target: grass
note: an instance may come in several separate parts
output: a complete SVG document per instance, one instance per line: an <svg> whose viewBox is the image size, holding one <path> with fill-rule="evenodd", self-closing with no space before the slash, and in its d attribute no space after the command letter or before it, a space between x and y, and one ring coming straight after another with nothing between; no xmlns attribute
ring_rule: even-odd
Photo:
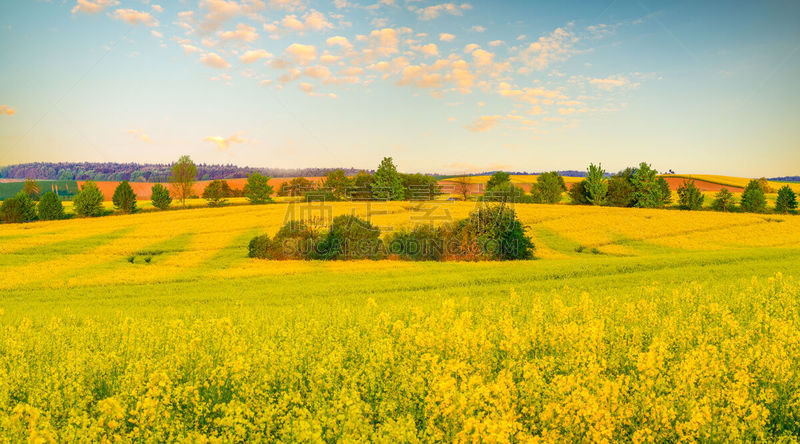
<svg viewBox="0 0 800 444"><path fill-rule="evenodd" d="M800 289L792 276L800 276L800 217L521 204L516 208L538 247L535 261L489 263L335 262L276 262L246 259L247 241L259 232L275 233L286 216L300 211L289 204L140 213L136 215L0 226L0 440L116 441L341 441L570 441L635 440L772 441L800 434L800 348ZM398 228L409 225L414 205L388 203L370 207L375 225ZM438 213L464 218L475 203L439 203ZM332 215L367 212L366 204L333 203Z"/></svg>

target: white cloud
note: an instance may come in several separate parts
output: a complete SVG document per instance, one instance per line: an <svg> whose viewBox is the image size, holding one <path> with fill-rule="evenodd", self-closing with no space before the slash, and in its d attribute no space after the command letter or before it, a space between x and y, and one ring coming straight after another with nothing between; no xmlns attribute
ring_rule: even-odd
<svg viewBox="0 0 800 444"><path fill-rule="evenodd" d="M417 12L421 20L431 20L437 18L443 13L454 15L462 15L464 10L468 10L472 8L470 4L464 3L459 5L452 3L446 3L444 4L440 4L418 9Z"/></svg>
<svg viewBox="0 0 800 444"><path fill-rule="evenodd" d="M325 43L329 46L339 46L345 49L351 49L353 45L350 42L346 37L340 36L335 36L327 39Z"/></svg>
<svg viewBox="0 0 800 444"><path fill-rule="evenodd" d="M235 30L222 32L218 33L219 38L226 41L232 41L253 42L260 36L256 31L255 27L241 23L238 23Z"/></svg>
<svg viewBox="0 0 800 444"><path fill-rule="evenodd" d="M227 61L217 54L212 52L204 55L200 59L201 62L210 67L222 69L227 68L231 66Z"/></svg>
<svg viewBox="0 0 800 444"><path fill-rule="evenodd" d="M455 39L455 35L447 33L440 33L439 36L440 41L449 42L454 40Z"/></svg>
<svg viewBox="0 0 800 444"><path fill-rule="evenodd" d="M629 85L630 81L626 78L621 76L611 76L607 78L596 78L590 79L589 83L596 86L601 89L606 91L610 91L617 88Z"/></svg>
<svg viewBox="0 0 800 444"><path fill-rule="evenodd" d="M242 55L240 57L241 62L246 64L253 63L259 60L273 57L272 54L263 49L258 49L256 50L248 50Z"/></svg>
<svg viewBox="0 0 800 444"><path fill-rule="evenodd" d="M76 4L71 11L73 13L77 13L79 12L89 14L95 14L101 12L107 8L115 6L120 3L116 0L78 0Z"/></svg>
<svg viewBox="0 0 800 444"><path fill-rule="evenodd" d="M481 33L486 31L486 28L482 26L478 25L476 25L471 28L471 30L474 32L479 32Z"/></svg>
<svg viewBox="0 0 800 444"><path fill-rule="evenodd" d="M0 116L4 114L10 116L16 114L16 110L12 107L7 105L0 105Z"/></svg>
<svg viewBox="0 0 800 444"><path fill-rule="evenodd" d="M317 51L315 46L296 43L292 43L286 50L286 54L287 53L292 56L297 63L302 64L308 64L314 61L317 57Z"/></svg>
<svg viewBox="0 0 800 444"><path fill-rule="evenodd" d="M426 45L420 46L416 46L412 47L412 49L421 53L427 56L436 56L439 54L437 45L432 43Z"/></svg>
<svg viewBox="0 0 800 444"><path fill-rule="evenodd" d="M494 128L500 121L503 117L499 115L489 115L485 116L482 116L464 127L473 132L486 132Z"/></svg>
<svg viewBox="0 0 800 444"><path fill-rule="evenodd" d="M575 52L573 48L578 39L569 27L563 28L557 28L549 35L540 37L538 40L530 44L526 49L521 52L521 57L530 68L540 70L546 68L555 62L566 60Z"/></svg>
<svg viewBox="0 0 800 444"><path fill-rule="evenodd" d="M216 143L218 150L223 151L229 151L231 144L240 144L250 142L242 137L237 133L227 138L219 136L209 136L204 138L203 141L206 141Z"/></svg>
<svg viewBox="0 0 800 444"><path fill-rule="evenodd" d="M118 9L114 11L113 17L118 20L121 20L129 24L134 25L142 24L149 27L155 27L159 25L158 21L149 13L132 9Z"/></svg>
<svg viewBox="0 0 800 444"><path fill-rule="evenodd" d="M141 129L131 129L133 130L129 130L125 131L126 134L130 134L132 135L141 141L145 143L149 144L153 143L152 139Z"/></svg>

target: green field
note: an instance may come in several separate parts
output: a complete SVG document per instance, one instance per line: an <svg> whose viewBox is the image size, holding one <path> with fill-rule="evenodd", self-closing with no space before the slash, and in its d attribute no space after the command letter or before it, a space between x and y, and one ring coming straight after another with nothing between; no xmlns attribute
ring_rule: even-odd
<svg viewBox="0 0 800 444"><path fill-rule="evenodd" d="M666 441L770 441L796 438L800 431L800 287L794 277L800 276L800 217L544 205L517 205L517 210L537 246L537 261L462 263L261 261L246 258L247 241L255 234L276 232L290 207L284 204L141 213L135 215L0 226L0 440L127 441L439 442L443 441L560 442L619 440ZM386 213L375 217L376 225L406 226L414 206L404 202L387 204ZM470 212L472 203L452 203L447 208L456 219ZM351 203L333 204L334 214L348 214Z"/></svg>

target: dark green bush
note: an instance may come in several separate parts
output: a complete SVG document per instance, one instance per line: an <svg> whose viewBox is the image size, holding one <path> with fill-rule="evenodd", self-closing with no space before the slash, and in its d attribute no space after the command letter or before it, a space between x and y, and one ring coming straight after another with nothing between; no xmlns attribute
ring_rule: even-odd
<svg viewBox="0 0 800 444"><path fill-rule="evenodd" d="M783 213L786 214L796 209L798 205L796 195L793 191L788 185L785 185L778 190L778 195L776 200L775 211L779 213Z"/></svg>
<svg viewBox="0 0 800 444"><path fill-rule="evenodd" d="M679 206L681 209L694 210L698 210L702 209L704 198L704 196L698 187L695 185L694 180L684 180L682 186L678 188L677 193L679 197Z"/></svg>
<svg viewBox="0 0 800 444"><path fill-rule="evenodd" d="M588 191L586 188L586 180L581 180L580 182L576 182L571 185L568 192L570 198L574 204L584 205L588 205L590 203Z"/></svg>
<svg viewBox="0 0 800 444"><path fill-rule="evenodd" d="M312 258L325 260L344 259L380 259L384 252L383 244L380 239L380 230L369 222L352 215L342 215L334 218L329 231L322 236L319 242L315 244L312 253Z"/></svg>
<svg viewBox="0 0 800 444"><path fill-rule="evenodd" d="M445 246L445 241L447 237L447 229L444 227L433 227L430 225L419 225L410 230L403 230L393 233L385 239L387 253L391 256L395 256L406 260L423 261L437 261L442 260L446 257Z"/></svg>
<svg viewBox="0 0 800 444"><path fill-rule="evenodd" d="M77 193L73 200L73 207L76 214L82 217L91 217L100 216L103 214L104 210L102 205L104 197L102 193L93 181L88 181L81 187L81 191Z"/></svg>
<svg viewBox="0 0 800 444"><path fill-rule="evenodd" d="M168 190L164 185L160 184L154 184L151 189L151 201L153 206L162 210L167 209L171 205L172 199Z"/></svg>
<svg viewBox="0 0 800 444"><path fill-rule="evenodd" d="M505 260L528 259L533 258L534 245L525 234L525 228L518 219L514 210L509 206L502 204L491 206L482 206L472 212L469 218L458 222L449 234L446 240L446 251L450 258L461 260Z"/></svg>
<svg viewBox="0 0 800 444"><path fill-rule="evenodd" d="M23 202L18 197L10 197L12 198L5 199L0 206L0 219L5 223L21 223L26 221L26 214Z"/></svg>
<svg viewBox="0 0 800 444"><path fill-rule="evenodd" d="M763 189L757 180L751 180L745 188L743 192L740 204L741 209L746 212L763 213L766 209L766 200Z"/></svg>
<svg viewBox="0 0 800 444"><path fill-rule="evenodd" d="M112 202L115 208L125 213L133 213L136 209L136 195L133 190L128 181L122 181L116 188L112 197Z"/></svg>
<svg viewBox="0 0 800 444"><path fill-rule="evenodd" d="M65 216L62 202L54 192L51 191L43 194L38 204L38 215L39 219L44 221L49 220L54 220L63 219Z"/></svg>

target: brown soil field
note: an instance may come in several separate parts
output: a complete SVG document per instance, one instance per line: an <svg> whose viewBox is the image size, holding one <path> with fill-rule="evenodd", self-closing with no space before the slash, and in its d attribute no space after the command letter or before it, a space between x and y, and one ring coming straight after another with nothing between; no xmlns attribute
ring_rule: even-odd
<svg viewBox="0 0 800 444"><path fill-rule="evenodd" d="M150 199L151 189L155 183L145 182L129 182L138 199L143 200ZM116 188L120 182L112 181L101 181L96 183L103 194L106 201L110 201ZM224 179L232 189L242 190L247 181L244 177L239 179ZM205 188L211 181L207 180L205 181L196 181L193 187L193 195L201 196ZM269 185L271 185L276 192L283 182L291 181L293 177L287 178L273 178L269 180ZM312 181L317 182L321 181L321 177L306 177ZM81 188L86 181L77 181L78 186ZM169 183L164 183L165 186L169 189Z"/></svg>
<svg viewBox="0 0 800 444"><path fill-rule="evenodd" d="M733 193L739 193L743 192L743 187L727 186L695 179L694 181L695 185L702 191L718 191L724 188ZM671 190L675 191L682 186L684 179L675 177L664 177L670 186Z"/></svg>

